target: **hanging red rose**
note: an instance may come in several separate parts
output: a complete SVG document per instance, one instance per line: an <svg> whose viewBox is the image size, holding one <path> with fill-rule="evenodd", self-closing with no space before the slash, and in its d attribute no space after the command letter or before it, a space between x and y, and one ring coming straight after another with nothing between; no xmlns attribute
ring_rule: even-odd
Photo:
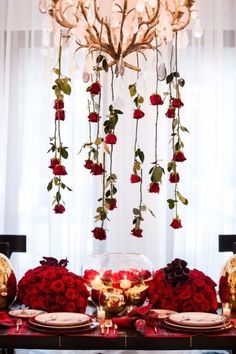
<svg viewBox="0 0 236 354"><path fill-rule="evenodd" d="M166 115L167 118L174 118L175 116L175 108L171 107L167 110L167 111L165 115Z"/></svg>
<svg viewBox="0 0 236 354"><path fill-rule="evenodd" d="M181 220L178 218L174 218L171 223L170 226L175 229L183 228L182 227Z"/></svg>
<svg viewBox="0 0 236 354"><path fill-rule="evenodd" d="M93 83L87 88L87 92L90 92L91 95L98 95L101 91L101 86L99 82L95 82Z"/></svg>
<svg viewBox="0 0 236 354"><path fill-rule="evenodd" d="M64 260L58 261L54 258L50 257L43 257L43 259L40 263L41 265L33 269L28 270L18 283L18 302L28 307L38 309L49 312L75 312L84 313L87 305L87 301L89 294L82 278L79 276L71 272L66 268L68 261Z"/></svg>
<svg viewBox="0 0 236 354"><path fill-rule="evenodd" d="M138 183L142 181L140 180L142 180L140 176L136 174L132 174L130 178L131 183Z"/></svg>
<svg viewBox="0 0 236 354"><path fill-rule="evenodd" d="M91 167L91 171L89 171L93 174L91 175L102 175L104 171L104 169L102 165L102 163L93 163Z"/></svg>
<svg viewBox="0 0 236 354"><path fill-rule="evenodd" d="M171 172L169 176L169 179L170 183L178 183L180 179L179 174L180 173L175 172Z"/></svg>
<svg viewBox="0 0 236 354"><path fill-rule="evenodd" d="M183 152L181 151L176 151L173 156L173 161L180 162L182 162L186 160L186 158Z"/></svg>
<svg viewBox="0 0 236 354"><path fill-rule="evenodd" d="M65 212L65 207L61 204L57 204L53 207L55 208L53 209L56 214L61 214Z"/></svg>
<svg viewBox="0 0 236 354"><path fill-rule="evenodd" d="M159 193L160 190L159 183L150 183L149 188L149 192L152 193Z"/></svg>
<svg viewBox="0 0 236 354"><path fill-rule="evenodd" d="M176 108L180 108L184 105L180 98L173 98L172 101L172 106Z"/></svg>
<svg viewBox="0 0 236 354"><path fill-rule="evenodd" d="M54 169L55 166L60 164L60 160L57 158L53 158L50 160L50 164L49 168Z"/></svg>
<svg viewBox="0 0 236 354"><path fill-rule="evenodd" d="M152 94L150 97L150 103L153 105L162 105L164 102L159 94Z"/></svg>
<svg viewBox="0 0 236 354"><path fill-rule="evenodd" d="M105 142L105 143L113 145L114 144L116 144L117 140L117 138L115 134L111 133L110 133L106 135L104 140Z"/></svg>
<svg viewBox="0 0 236 354"><path fill-rule="evenodd" d="M136 237L140 238L143 237L142 234L143 230L139 228L134 228L131 230L131 234Z"/></svg>
<svg viewBox="0 0 236 354"><path fill-rule="evenodd" d="M56 110L55 113L55 118L56 120L60 120L64 121L65 119L65 111L63 110Z"/></svg>
<svg viewBox="0 0 236 354"><path fill-rule="evenodd" d="M91 112L88 116L88 118L89 122L93 122L97 123L99 121L99 117L98 113L94 112Z"/></svg>
<svg viewBox="0 0 236 354"><path fill-rule="evenodd" d="M60 109L63 109L64 107L64 101L61 99L56 99L54 102L54 109L58 109L56 110Z"/></svg>
<svg viewBox="0 0 236 354"><path fill-rule="evenodd" d="M53 169L54 176L55 175L61 176L63 175L67 175L67 170L66 172L65 166L61 165L62 164L57 164Z"/></svg>
<svg viewBox="0 0 236 354"><path fill-rule="evenodd" d="M139 109L135 109L133 113L133 118L135 119L139 119L143 117L144 117L145 114L141 109L137 108Z"/></svg>
<svg viewBox="0 0 236 354"><path fill-rule="evenodd" d="M100 240L105 240L106 238L106 232L104 228L100 227L95 227L92 231L94 238Z"/></svg>
<svg viewBox="0 0 236 354"><path fill-rule="evenodd" d="M91 169L93 164L93 161L89 159L85 160L84 168L85 167L87 169Z"/></svg>

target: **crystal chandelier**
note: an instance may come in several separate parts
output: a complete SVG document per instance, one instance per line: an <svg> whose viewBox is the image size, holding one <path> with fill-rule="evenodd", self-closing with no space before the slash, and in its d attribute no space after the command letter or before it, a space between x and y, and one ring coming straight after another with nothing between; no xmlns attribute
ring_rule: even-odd
<svg viewBox="0 0 236 354"><path fill-rule="evenodd" d="M49 13L54 21L63 29L67 31L67 36L75 40L77 49L86 48L90 54L95 51L100 52L108 56L108 67L116 65L116 75L123 75L125 67L138 71L140 69L127 61L127 57L133 53L140 53L145 56L144 52L148 49L154 49L172 40L174 32L184 29L189 23L192 14L196 14L195 0L91 0L40 0L40 11Z"/></svg>

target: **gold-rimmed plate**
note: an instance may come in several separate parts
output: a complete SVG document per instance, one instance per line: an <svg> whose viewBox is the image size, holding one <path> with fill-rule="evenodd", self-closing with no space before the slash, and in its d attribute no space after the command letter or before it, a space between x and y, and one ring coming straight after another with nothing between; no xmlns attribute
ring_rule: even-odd
<svg viewBox="0 0 236 354"><path fill-rule="evenodd" d="M23 318L32 318L40 314L44 314L45 312L45 311L34 309L15 309L17 310L12 310L8 312L9 315L14 317Z"/></svg>
<svg viewBox="0 0 236 354"><path fill-rule="evenodd" d="M226 317L221 315L211 313L201 312L183 312L179 313L171 314L168 318L170 322L183 326L181 325L193 326L202 327L219 325L224 323L226 319Z"/></svg>
<svg viewBox="0 0 236 354"><path fill-rule="evenodd" d="M81 325L90 322L91 319L89 315L84 314L80 313L66 312L50 312L52 313L39 314L39 315L35 317L35 321L44 325L58 327L60 326L65 327L70 326Z"/></svg>
<svg viewBox="0 0 236 354"><path fill-rule="evenodd" d="M164 318L162 324L167 328L173 330L181 332L183 331L186 332L198 332L202 333L209 332L220 332L229 329L233 327L233 325L232 321L228 318L226 318L224 322L220 324L217 325L197 326L179 325L172 322L167 318L165 320Z"/></svg>
<svg viewBox="0 0 236 354"><path fill-rule="evenodd" d="M39 332L59 333L73 333L91 331L95 329L99 326L99 322L89 322L88 324L71 326L67 326L65 327L61 326L55 327L57 326L47 326L36 322L34 318L31 318L27 323L27 324L29 328Z"/></svg>

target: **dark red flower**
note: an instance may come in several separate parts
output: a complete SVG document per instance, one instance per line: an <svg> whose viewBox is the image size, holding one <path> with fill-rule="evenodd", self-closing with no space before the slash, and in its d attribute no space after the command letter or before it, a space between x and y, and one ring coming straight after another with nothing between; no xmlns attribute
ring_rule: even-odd
<svg viewBox="0 0 236 354"><path fill-rule="evenodd" d="M111 144L116 144L117 140L117 138L115 134L111 133L110 133L106 135L104 141L106 142L104 143Z"/></svg>
<svg viewBox="0 0 236 354"><path fill-rule="evenodd" d="M100 240L105 240L106 238L106 232L104 228L100 227L95 227L92 231L94 238Z"/></svg>
<svg viewBox="0 0 236 354"><path fill-rule="evenodd" d="M102 163L93 163L91 167L91 171L90 171L92 175L102 175L105 170L104 169L102 165Z"/></svg>
<svg viewBox="0 0 236 354"><path fill-rule="evenodd" d="M117 206L117 202L116 198L106 198L105 200L107 205L107 209L111 211L115 209Z"/></svg>
<svg viewBox="0 0 236 354"><path fill-rule="evenodd" d="M182 99L177 98L173 98L172 102L172 106L176 108L180 108L184 105L182 101L180 100Z"/></svg>
<svg viewBox="0 0 236 354"><path fill-rule="evenodd" d="M170 226L175 229L183 228L182 227L181 220L178 218L174 218L171 223Z"/></svg>
<svg viewBox="0 0 236 354"><path fill-rule="evenodd" d="M180 179L179 174L178 172L171 172L169 176L169 179L170 183L178 183Z"/></svg>
<svg viewBox="0 0 236 354"><path fill-rule="evenodd" d="M91 169L93 164L93 161L89 159L85 160L84 168L85 167L87 169Z"/></svg>
<svg viewBox="0 0 236 354"><path fill-rule="evenodd" d="M56 110L55 115L55 119L58 120L63 120L64 122L65 118L65 111L63 110Z"/></svg>
<svg viewBox="0 0 236 354"><path fill-rule="evenodd" d="M175 116L175 108L171 107L169 108L168 108L167 112L165 114L167 118L174 118Z"/></svg>
<svg viewBox="0 0 236 354"><path fill-rule="evenodd" d="M159 193L160 190L159 183L150 183L149 188L149 192L152 193Z"/></svg>
<svg viewBox="0 0 236 354"><path fill-rule="evenodd" d="M57 293L63 293L65 289L65 286L62 280L61 279L57 279L57 280L51 282L51 289Z"/></svg>
<svg viewBox="0 0 236 354"><path fill-rule="evenodd" d="M136 174L132 174L130 178L131 183L137 183L141 182L141 177L140 176Z"/></svg>
<svg viewBox="0 0 236 354"><path fill-rule="evenodd" d="M176 151L173 156L173 161L180 162L182 162L186 160L186 159L183 152L181 151Z"/></svg>
<svg viewBox="0 0 236 354"><path fill-rule="evenodd" d="M150 103L153 105L162 105L164 103L160 95L158 94L152 94L150 97Z"/></svg>
<svg viewBox="0 0 236 354"><path fill-rule="evenodd" d="M135 119L139 119L143 117L144 117L145 113L140 109L135 109L133 113L133 118Z"/></svg>
<svg viewBox="0 0 236 354"><path fill-rule="evenodd" d="M64 101L61 99L56 99L54 102L54 109L58 109L57 110L65 108L64 107Z"/></svg>
<svg viewBox="0 0 236 354"><path fill-rule="evenodd" d="M99 117L98 113L94 112L91 112L88 116L89 123L90 122L98 122L99 121Z"/></svg>
<svg viewBox="0 0 236 354"><path fill-rule="evenodd" d="M142 236L143 238L142 233L143 230L139 228L135 228L131 230L131 234L136 237L141 238Z"/></svg>
<svg viewBox="0 0 236 354"><path fill-rule="evenodd" d="M50 160L50 164L49 168L54 169L55 166L59 164L60 164L60 160L57 158L53 158Z"/></svg>
<svg viewBox="0 0 236 354"><path fill-rule="evenodd" d="M53 170L54 175L60 175L58 176L67 175L67 170L66 172L65 166L61 165L62 164L57 164L53 169Z"/></svg>
<svg viewBox="0 0 236 354"><path fill-rule="evenodd" d="M56 214L61 214L65 212L65 207L61 204L56 204L54 208L55 209L53 209Z"/></svg>
<svg viewBox="0 0 236 354"><path fill-rule="evenodd" d="M90 92L91 95L96 95L100 93L101 91L101 86L99 82L95 82L93 83L87 88L87 92Z"/></svg>

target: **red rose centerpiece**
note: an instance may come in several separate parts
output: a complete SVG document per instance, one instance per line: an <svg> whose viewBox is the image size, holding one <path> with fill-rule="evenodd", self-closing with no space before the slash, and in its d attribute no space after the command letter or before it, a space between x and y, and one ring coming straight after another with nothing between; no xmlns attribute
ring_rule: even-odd
<svg viewBox="0 0 236 354"><path fill-rule="evenodd" d="M89 294L86 286L81 277L71 272L66 268L68 261L64 260L58 261L54 258L50 257L43 257L43 261L39 261L41 265L33 269L28 270L18 283L18 301L28 307L43 310L49 312L75 312L84 313L87 305L87 301Z"/></svg>
<svg viewBox="0 0 236 354"><path fill-rule="evenodd" d="M166 309L181 312L216 312L217 307L216 289L215 291L216 283L211 278L200 271L195 269L191 270L187 267L187 262L176 258L164 268L157 270L149 284L149 298L150 302L154 308Z"/></svg>

